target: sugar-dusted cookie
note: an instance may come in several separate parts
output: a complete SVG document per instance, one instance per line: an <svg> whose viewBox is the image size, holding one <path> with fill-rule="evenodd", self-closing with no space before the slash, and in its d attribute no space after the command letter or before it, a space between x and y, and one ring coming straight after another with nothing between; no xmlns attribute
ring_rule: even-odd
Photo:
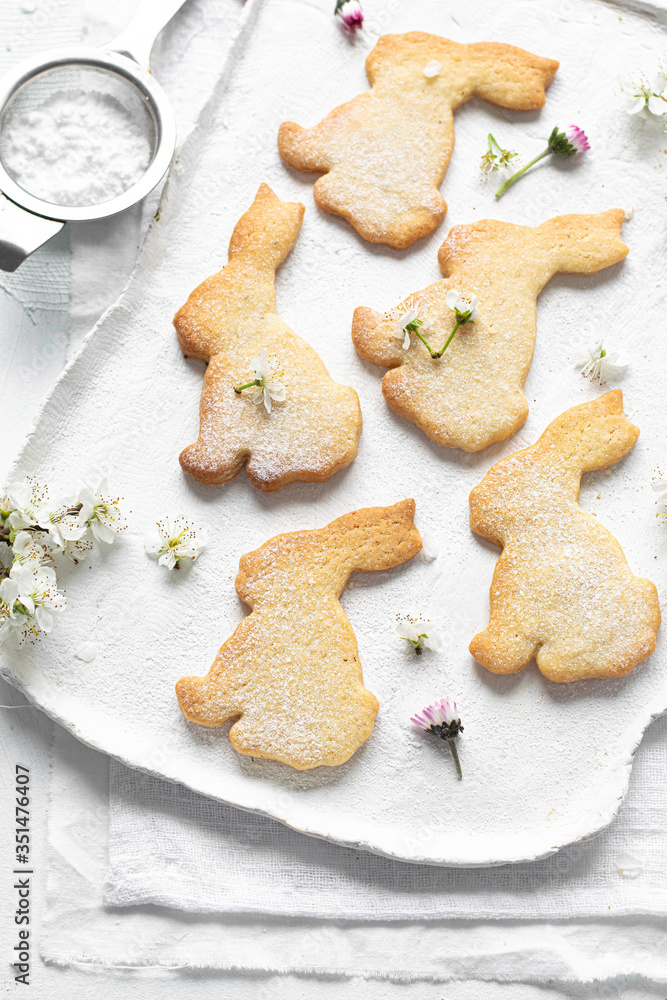
<svg viewBox="0 0 667 1000"><path fill-rule="evenodd" d="M445 278L416 293L391 312L382 314L363 307L355 309L352 331L353 342L361 357L391 370L383 377L382 390L389 407L418 426L436 443L473 452L510 437L525 421L529 409L522 390L531 364L536 328L536 297L551 277L558 272L590 274L621 260L629 251L619 236L624 213L619 209L598 214L560 216L534 227L489 220L452 228L437 257ZM433 350L443 347L455 325L455 313L447 305L448 292L455 289L478 297L476 320L460 327L442 357L434 359L414 332L406 342L399 321L410 307L423 324L418 328Z"/></svg>
<svg viewBox="0 0 667 1000"><path fill-rule="evenodd" d="M333 382L317 353L290 329L275 312L275 272L297 240L304 211L303 204L281 202L266 184L262 184L252 205L234 228L229 249L229 264L221 271L201 284L175 316L174 323L184 355L208 360L200 406L200 430L197 442L181 452L180 463L187 474L204 484L219 484L233 479L247 462L247 476L255 487L268 493L294 481L324 481L351 462L357 453L362 421L358 397L353 389ZM268 379L266 394L256 386L236 391L256 379L256 370L262 367Z"/></svg>
<svg viewBox="0 0 667 1000"><path fill-rule="evenodd" d="M578 507L581 473L602 469L620 460L634 445L640 431L625 418L621 391L616 390L566 411L552 422L535 444L511 455L494 465L470 495L470 525L475 532L504 549L495 569L490 590L490 625L470 642L470 652L480 664L497 674L517 673L535 657L540 671L553 682L624 676L653 652L661 618L655 585L632 574L619 543L595 517Z"/></svg>
<svg viewBox="0 0 667 1000"><path fill-rule="evenodd" d="M432 232L445 216L446 204L439 192L454 146L453 110L476 95L498 106L519 110L532 110L543 107L546 88L559 66L557 61L541 58L514 46L497 43L462 44L422 32L382 36L367 58L366 67L371 89L334 110L318 125L306 130L291 122L284 122L279 131L279 151L284 160L299 171L325 173L314 186L315 202L328 213L342 216L367 240L401 249Z"/></svg>
<svg viewBox="0 0 667 1000"><path fill-rule="evenodd" d="M344 763L370 736L378 709L377 699L364 686L355 635L339 601L351 573L392 569L411 558L422 548L421 538L413 522L415 501L406 500L389 507L369 507L340 517L323 528L278 535L241 559L235 590L253 610L221 648L207 677L185 677L175 685L180 707L187 719L208 727L217 727L229 719L239 717L230 730L230 742L242 754L282 761L298 769Z"/></svg>

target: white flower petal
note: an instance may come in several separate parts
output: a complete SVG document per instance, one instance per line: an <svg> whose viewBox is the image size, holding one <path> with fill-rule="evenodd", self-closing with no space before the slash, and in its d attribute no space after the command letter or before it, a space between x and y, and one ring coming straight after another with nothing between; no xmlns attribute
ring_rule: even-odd
<svg viewBox="0 0 667 1000"><path fill-rule="evenodd" d="M429 627L428 635L422 641L423 646L433 651L436 651L442 648L443 642L442 638L439 632Z"/></svg>
<svg viewBox="0 0 667 1000"><path fill-rule="evenodd" d="M437 60L433 59L424 67L423 72L424 76L428 78L432 78L436 77L441 73L442 67L440 63Z"/></svg>
<svg viewBox="0 0 667 1000"><path fill-rule="evenodd" d="M268 386L268 392L270 396L274 401L279 402L285 401L287 393L286 387L281 384L275 383Z"/></svg>
<svg viewBox="0 0 667 1000"><path fill-rule="evenodd" d="M96 657L98 650L97 644L91 641L83 643L75 653L76 658L88 663L92 662Z"/></svg>
<svg viewBox="0 0 667 1000"><path fill-rule="evenodd" d="M50 609L43 606L38 606L35 611L35 616L37 624L40 630L46 633L51 632L53 625L53 615Z"/></svg>
<svg viewBox="0 0 667 1000"><path fill-rule="evenodd" d="M434 535L429 532L421 532L422 544L422 553L427 560L431 561L437 558L439 554L439 546Z"/></svg>
<svg viewBox="0 0 667 1000"><path fill-rule="evenodd" d="M159 557L159 565L164 566L170 571L174 569L176 565L176 556L173 549L169 548Z"/></svg>
<svg viewBox="0 0 667 1000"><path fill-rule="evenodd" d="M646 106L650 114L659 117L663 116L667 111L667 101L661 97L651 95L649 98Z"/></svg>
<svg viewBox="0 0 667 1000"><path fill-rule="evenodd" d="M417 642L419 639L419 634L417 630L411 622L407 620L400 620L395 626L396 634L401 638L413 642Z"/></svg>
<svg viewBox="0 0 667 1000"><path fill-rule="evenodd" d="M626 111L628 115L635 115L640 113L645 109L646 103L646 97L642 94L634 94L627 99Z"/></svg>
<svg viewBox="0 0 667 1000"><path fill-rule="evenodd" d="M455 310L459 302L460 298L460 294L459 290L449 289L446 295L446 303L447 307L451 310Z"/></svg>
<svg viewBox="0 0 667 1000"><path fill-rule="evenodd" d="M643 866L642 862L625 852L619 852L615 858L615 863L620 873L626 877L631 878L635 878L640 875Z"/></svg>
<svg viewBox="0 0 667 1000"><path fill-rule="evenodd" d="M95 539L100 542L107 544L112 544L115 537L115 533L109 525L94 518L90 523L90 529Z"/></svg>

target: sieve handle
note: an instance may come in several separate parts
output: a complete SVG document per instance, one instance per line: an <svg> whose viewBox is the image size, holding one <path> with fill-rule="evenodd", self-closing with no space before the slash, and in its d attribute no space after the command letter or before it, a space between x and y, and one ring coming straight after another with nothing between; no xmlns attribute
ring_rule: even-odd
<svg viewBox="0 0 667 1000"><path fill-rule="evenodd" d="M145 68L149 66L150 54L158 34L184 4L185 0L142 0L132 20L119 35L103 47L128 56Z"/></svg>
<svg viewBox="0 0 667 1000"><path fill-rule="evenodd" d="M11 272L15 271L28 256L54 236L62 229L64 223L36 215L20 207L0 193L0 269Z"/></svg>

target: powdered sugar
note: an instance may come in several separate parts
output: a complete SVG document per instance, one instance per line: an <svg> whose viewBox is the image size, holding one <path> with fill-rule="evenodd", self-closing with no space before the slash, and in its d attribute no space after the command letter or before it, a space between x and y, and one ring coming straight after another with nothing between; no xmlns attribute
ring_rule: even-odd
<svg viewBox="0 0 667 1000"><path fill-rule="evenodd" d="M3 133L2 154L4 165L19 185L31 194L56 205L69 206L91 206L106 202L128 190L146 171L151 159L151 149L148 137L118 100L107 94L82 89L56 92L33 110L14 117Z"/></svg>

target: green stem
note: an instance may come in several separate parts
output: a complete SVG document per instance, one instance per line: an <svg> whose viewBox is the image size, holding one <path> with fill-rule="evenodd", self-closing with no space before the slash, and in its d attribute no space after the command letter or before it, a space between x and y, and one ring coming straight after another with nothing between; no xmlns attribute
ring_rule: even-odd
<svg viewBox="0 0 667 1000"><path fill-rule="evenodd" d="M514 184L526 171L542 159L550 154L553 151L548 147L530 161L523 167L508 178L500 188L496 191L495 196L496 199L500 198L510 186Z"/></svg>
<svg viewBox="0 0 667 1000"><path fill-rule="evenodd" d="M489 152L492 152L492 142L496 147L501 153L503 151L494 136L490 133L488 134L489 146Z"/></svg>
<svg viewBox="0 0 667 1000"><path fill-rule="evenodd" d="M441 350L436 354L432 356L439 358L444 354L452 340L458 329L463 323L463 320L457 319L456 323L453 329L444 345Z"/></svg>
<svg viewBox="0 0 667 1000"><path fill-rule="evenodd" d="M234 388L235 393L239 394L243 390L250 387L259 385L261 384L259 380L254 380L249 383Z"/></svg>
<svg viewBox="0 0 667 1000"><path fill-rule="evenodd" d="M447 739L455 764L458 778L460 781L462 778L462 772L459 759L458 752L456 746L455 739Z"/></svg>
<svg viewBox="0 0 667 1000"><path fill-rule="evenodd" d="M434 358L439 356L430 346L426 340L423 336L415 326L411 326L411 331L415 333L423 343L426 347L431 357Z"/></svg>

